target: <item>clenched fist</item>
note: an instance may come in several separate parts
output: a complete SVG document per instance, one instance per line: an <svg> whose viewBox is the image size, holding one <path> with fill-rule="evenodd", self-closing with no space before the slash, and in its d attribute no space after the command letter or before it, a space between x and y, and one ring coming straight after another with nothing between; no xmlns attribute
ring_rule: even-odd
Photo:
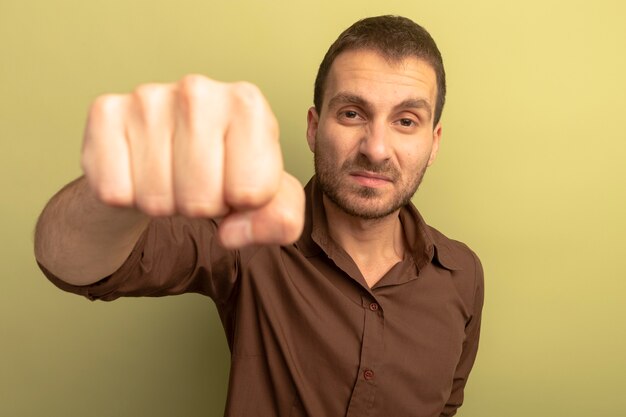
<svg viewBox="0 0 626 417"><path fill-rule="evenodd" d="M90 187L100 201L110 206L133 207L150 216L181 215L195 217L223 218L219 227L219 234L224 246L236 248L253 243L271 243L284 244L294 242L301 233L304 217L304 194L299 182L283 170L277 121L264 97L256 87L247 83L221 83L199 75L188 75L175 84L143 84L127 95L105 95L96 99L91 107L86 128L82 157L82 166Z"/></svg>

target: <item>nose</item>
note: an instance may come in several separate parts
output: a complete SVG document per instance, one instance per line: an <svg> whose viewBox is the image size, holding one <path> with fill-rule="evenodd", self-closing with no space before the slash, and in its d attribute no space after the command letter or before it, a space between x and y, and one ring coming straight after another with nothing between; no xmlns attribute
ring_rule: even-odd
<svg viewBox="0 0 626 417"><path fill-rule="evenodd" d="M372 163L380 163L389 159L391 155L389 140L388 128L384 122L373 120L368 125L360 142L359 149L360 153L367 157Z"/></svg>

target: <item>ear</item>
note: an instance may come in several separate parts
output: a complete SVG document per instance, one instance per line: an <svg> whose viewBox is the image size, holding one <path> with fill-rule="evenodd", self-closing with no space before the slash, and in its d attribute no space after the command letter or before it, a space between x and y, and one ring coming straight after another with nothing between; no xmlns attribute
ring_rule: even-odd
<svg viewBox="0 0 626 417"><path fill-rule="evenodd" d="M315 140L318 128L319 116L314 106L309 108L307 115L307 140L310 150L314 153L315 145Z"/></svg>
<svg viewBox="0 0 626 417"><path fill-rule="evenodd" d="M442 126L440 121L435 127L433 134L433 141L430 156L427 165L429 168L433 164L436 158L439 148L440 142L442 135Z"/></svg>

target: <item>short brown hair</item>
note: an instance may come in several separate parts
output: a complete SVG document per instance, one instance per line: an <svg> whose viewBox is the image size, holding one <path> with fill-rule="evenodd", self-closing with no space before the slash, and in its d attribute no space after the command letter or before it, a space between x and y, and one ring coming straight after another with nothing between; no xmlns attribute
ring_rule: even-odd
<svg viewBox="0 0 626 417"><path fill-rule="evenodd" d="M319 115L321 110L326 80L332 64L337 56L342 52L350 50L367 49L376 51L392 62L397 62L408 57L414 57L425 61L432 66L435 72L437 81L437 97L435 107L433 126L439 122L445 101L446 87L444 66L441 55L433 39L425 29L408 18L397 16L386 15L384 16L370 17L358 21L341 33L337 39L329 48L321 63L316 77L314 89L314 105Z"/></svg>

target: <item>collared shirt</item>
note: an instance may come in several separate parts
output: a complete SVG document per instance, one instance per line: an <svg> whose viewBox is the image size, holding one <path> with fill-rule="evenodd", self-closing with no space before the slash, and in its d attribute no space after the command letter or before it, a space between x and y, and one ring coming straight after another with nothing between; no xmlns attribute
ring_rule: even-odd
<svg viewBox="0 0 626 417"><path fill-rule="evenodd" d="M225 415L229 417L273 416L346 417L430 417L453 416L463 400L463 391L477 352L483 299L483 274L479 259L464 244L447 238L426 224L412 204L403 207L399 213L410 255L395 265L370 289L351 256L330 238L321 193L314 178L305 188L307 199L305 228L301 237L295 244L287 246L258 246L235 251L226 250L218 244L215 221L177 217L153 220L122 267L112 275L92 285L80 287L69 285L42 268L50 280L61 288L93 299L112 300L122 296L158 296L195 292L210 296L217 305L231 352L231 375Z"/></svg>

